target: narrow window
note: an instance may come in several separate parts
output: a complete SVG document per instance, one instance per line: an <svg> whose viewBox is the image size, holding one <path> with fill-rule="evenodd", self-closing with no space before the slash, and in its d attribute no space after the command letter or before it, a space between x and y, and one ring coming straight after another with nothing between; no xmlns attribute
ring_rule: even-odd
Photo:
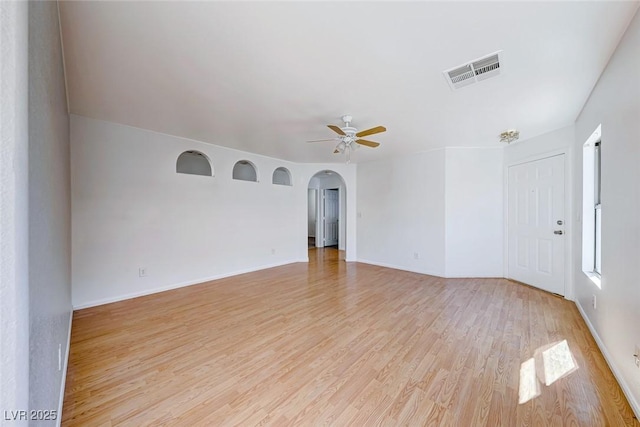
<svg viewBox="0 0 640 427"><path fill-rule="evenodd" d="M273 171L272 184L280 185L291 186L291 175L288 169L283 167L279 167Z"/></svg>
<svg viewBox="0 0 640 427"><path fill-rule="evenodd" d="M212 169L209 159L202 153L198 151L190 150L191 151L186 151L179 155L176 164L176 173L189 174L208 176L213 176Z"/></svg>
<svg viewBox="0 0 640 427"><path fill-rule="evenodd" d="M593 214L595 219L595 233L594 240L595 238L594 251L594 272L600 275L601 273L601 141L595 142L594 153L594 210Z"/></svg>
<svg viewBox="0 0 640 427"><path fill-rule="evenodd" d="M246 160L240 160L235 164L233 169L232 176L234 180L239 180L257 182L257 172L255 166L250 162Z"/></svg>
<svg viewBox="0 0 640 427"><path fill-rule="evenodd" d="M601 154L602 148L601 127L600 125L583 145L583 221L582 238L583 242L582 253L582 270L597 286L601 287L601 245L602 235L601 228L602 214L601 191Z"/></svg>

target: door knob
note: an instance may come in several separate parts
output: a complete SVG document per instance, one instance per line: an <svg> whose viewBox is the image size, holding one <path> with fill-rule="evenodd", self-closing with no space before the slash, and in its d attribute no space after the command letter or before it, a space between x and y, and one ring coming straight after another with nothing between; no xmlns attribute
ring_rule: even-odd
<svg viewBox="0 0 640 427"><path fill-rule="evenodd" d="M563 231L561 230L556 230L555 229L554 234L558 235L562 235L563 233Z"/></svg>

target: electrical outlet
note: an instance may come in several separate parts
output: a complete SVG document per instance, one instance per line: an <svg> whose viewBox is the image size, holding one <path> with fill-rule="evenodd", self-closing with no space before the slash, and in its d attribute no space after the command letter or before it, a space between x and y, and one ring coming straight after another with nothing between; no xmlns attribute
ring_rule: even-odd
<svg viewBox="0 0 640 427"><path fill-rule="evenodd" d="M146 277L147 275L147 271L146 267L140 267L139 270L139 277Z"/></svg>
<svg viewBox="0 0 640 427"><path fill-rule="evenodd" d="M274 248L271 249L271 254L274 255L276 254L276 249Z"/></svg>
<svg viewBox="0 0 640 427"><path fill-rule="evenodd" d="M417 260L421 257L419 257L419 253L418 252L414 252L413 257L416 261Z"/></svg>
<svg viewBox="0 0 640 427"><path fill-rule="evenodd" d="M59 343L58 350L58 371L61 371L62 369L62 352L61 343Z"/></svg>
<svg viewBox="0 0 640 427"><path fill-rule="evenodd" d="M596 300L596 296L594 293L592 296L592 308L595 310L597 307Z"/></svg>
<svg viewBox="0 0 640 427"><path fill-rule="evenodd" d="M634 355L634 360L636 367L640 368L640 346L636 344L635 349Z"/></svg>

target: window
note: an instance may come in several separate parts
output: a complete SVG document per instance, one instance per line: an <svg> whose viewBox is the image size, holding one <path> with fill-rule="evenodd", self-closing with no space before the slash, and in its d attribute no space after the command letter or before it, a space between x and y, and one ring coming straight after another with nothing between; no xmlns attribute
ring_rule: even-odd
<svg viewBox="0 0 640 427"><path fill-rule="evenodd" d="M246 160L240 160L235 164L233 169L232 176L234 180L239 180L257 182L257 174L255 166L250 162Z"/></svg>
<svg viewBox="0 0 640 427"><path fill-rule="evenodd" d="M283 167L279 167L273 171L272 183L278 185L292 186L291 179L291 175L289 170Z"/></svg>
<svg viewBox="0 0 640 427"><path fill-rule="evenodd" d="M601 194L601 127L599 125L583 146L583 221L582 238L583 242L582 253L582 270L597 286L601 287L601 241L602 237L601 228L602 215Z"/></svg>
<svg viewBox="0 0 640 427"><path fill-rule="evenodd" d="M203 153L192 150L183 152L178 158L176 164L176 173L189 174L208 176L213 176L211 164L208 158Z"/></svg>
<svg viewBox="0 0 640 427"><path fill-rule="evenodd" d="M594 181L594 209L595 225L594 264L594 272L600 275L601 271L601 201L600 197L601 193L601 141L595 143L594 152L594 172L595 176Z"/></svg>

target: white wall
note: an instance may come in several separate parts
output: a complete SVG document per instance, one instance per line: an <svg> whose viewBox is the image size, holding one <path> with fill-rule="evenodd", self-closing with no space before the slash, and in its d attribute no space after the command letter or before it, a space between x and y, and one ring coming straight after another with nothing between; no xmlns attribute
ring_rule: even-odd
<svg viewBox="0 0 640 427"><path fill-rule="evenodd" d="M503 148L499 147L493 149L465 148L449 148L430 151L383 161L360 164L358 168L358 211L361 216L358 220L358 259L363 262L445 277L501 277L503 273Z"/></svg>
<svg viewBox="0 0 640 427"><path fill-rule="evenodd" d="M445 276L445 150L441 149L382 161L358 164L358 228L357 236L359 261L433 275Z"/></svg>
<svg viewBox="0 0 640 427"><path fill-rule="evenodd" d="M638 417L640 417L640 370L633 363L634 346L640 345L640 288L638 267L640 260L640 17L637 12L622 40L594 89L576 122L574 150L574 206L582 207L582 145L597 127L602 123L602 187L601 191L602 209L602 289L598 289L581 271L581 225L577 220L573 227L573 245L575 249L573 256L576 302L589 323L604 354L622 386ZM592 294L597 296L597 309L593 309L590 302Z"/></svg>
<svg viewBox="0 0 640 427"><path fill-rule="evenodd" d="M502 277L503 273L503 147L494 148L446 148L445 184L446 270L445 277Z"/></svg>
<svg viewBox="0 0 640 427"><path fill-rule="evenodd" d="M347 260L355 259L355 209L355 171L355 165L295 164L209 144L88 118L71 115L72 213L72 254L73 304L76 308L109 302L239 273L307 259L307 193L309 181L314 174L325 169L335 170L346 180L346 230ZM211 159L215 177L210 177L175 173L177 155L189 149L201 151ZM258 170L258 182L232 180L232 167L241 158L253 162ZM272 172L279 166L289 168L293 179L293 186L272 185ZM148 276L139 278L139 268L145 268Z"/></svg>
<svg viewBox="0 0 640 427"><path fill-rule="evenodd" d="M29 225L30 363L30 408L35 409L61 409L65 370L58 370L58 349L65 356L69 339L72 310L71 303L71 226L69 144L70 139L57 4L57 2L29 2L29 221ZM57 421L51 420L37 425L55 425Z"/></svg>
<svg viewBox="0 0 640 427"><path fill-rule="evenodd" d="M299 172L296 165L208 144L78 116L72 116L72 199L73 223L73 302L75 307L88 306L250 270L306 259L306 253L300 253L300 244L306 246L306 231L301 238L293 224L306 218L306 184L302 189L298 181L292 186L272 185L271 180L272 171L279 166L286 166L296 178ZM211 159L215 175L211 177L176 173L175 166L178 155L189 148L200 151ZM233 165L242 158L251 161L258 167L259 182L232 180ZM139 268L145 268L148 276L139 278Z"/></svg>
<svg viewBox="0 0 640 427"><path fill-rule="evenodd" d="M0 335L0 402L3 410L29 410L29 361L28 214L28 4L24 2L4 2L0 3L0 138ZM11 425L27 425L27 422L11 422Z"/></svg>

